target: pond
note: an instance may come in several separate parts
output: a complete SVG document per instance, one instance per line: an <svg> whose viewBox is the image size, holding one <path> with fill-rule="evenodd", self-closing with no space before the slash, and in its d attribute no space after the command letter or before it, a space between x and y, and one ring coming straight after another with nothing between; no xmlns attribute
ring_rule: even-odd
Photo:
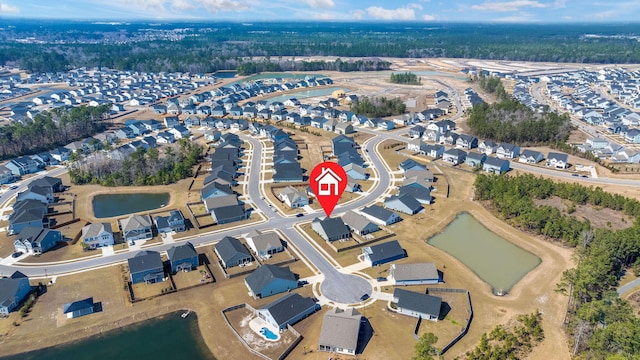
<svg viewBox="0 0 640 360"><path fill-rule="evenodd" d="M94 196L92 204L94 216L98 218L102 218L118 216L161 208L169 203L170 197L168 193L130 193L126 194L102 194Z"/></svg>
<svg viewBox="0 0 640 360"><path fill-rule="evenodd" d="M467 212L458 214L455 220L448 225L444 231L430 238L428 243L450 254L458 259L492 287L494 293L506 293L523 277L538 265L541 261L538 257L491 232Z"/></svg>
<svg viewBox="0 0 640 360"><path fill-rule="evenodd" d="M252 75L240 81L244 82L260 80L269 79L273 79L277 78L282 79L304 79L308 76L312 77L321 78L327 77L325 75L314 73L301 73L279 72L273 73L263 73Z"/></svg>
<svg viewBox="0 0 640 360"><path fill-rule="evenodd" d="M348 91L350 90L338 87L325 87L321 88L294 92L287 94L274 97L267 100L270 102L283 102L291 98L295 98L299 100L312 97L326 96L330 96L334 91L339 90Z"/></svg>
<svg viewBox="0 0 640 360"><path fill-rule="evenodd" d="M197 317L193 313L187 318L181 318L177 312L163 317L128 326L73 343L1 358L3 360L77 360L84 359L101 360L178 359L203 360L214 359L201 337L197 323Z"/></svg>

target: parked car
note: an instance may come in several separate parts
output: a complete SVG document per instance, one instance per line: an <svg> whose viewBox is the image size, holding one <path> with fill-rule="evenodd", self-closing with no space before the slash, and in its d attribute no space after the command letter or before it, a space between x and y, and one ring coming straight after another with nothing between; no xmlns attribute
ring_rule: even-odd
<svg viewBox="0 0 640 360"><path fill-rule="evenodd" d="M380 282L387 281L387 278L385 277L378 277L377 280L378 281Z"/></svg>
<svg viewBox="0 0 640 360"><path fill-rule="evenodd" d="M361 301L365 301L369 299L370 298L369 294L365 294L367 293L363 294L360 298Z"/></svg>
<svg viewBox="0 0 640 360"><path fill-rule="evenodd" d="M304 213L298 213L297 212L296 217L300 217L304 216Z"/></svg>
<svg viewBox="0 0 640 360"><path fill-rule="evenodd" d="M12 255L13 258L16 258L22 255L23 253L19 251L15 252Z"/></svg>

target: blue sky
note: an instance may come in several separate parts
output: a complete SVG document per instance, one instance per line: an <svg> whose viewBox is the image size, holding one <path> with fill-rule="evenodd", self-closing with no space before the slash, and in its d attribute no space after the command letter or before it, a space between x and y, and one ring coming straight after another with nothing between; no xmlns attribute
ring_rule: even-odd
<svg viewBox="0 0 640 360"><path fill-rule="evenodd" d="M518 23L533 22L640 22L640 0L609 1L559 0L401 0L387 1L365 0L0 0L0 18L34 18L123 20L142 19L173 20L221 20L244 21L300 20L373 21L378 20L444 22L505 22Z"/></svg>

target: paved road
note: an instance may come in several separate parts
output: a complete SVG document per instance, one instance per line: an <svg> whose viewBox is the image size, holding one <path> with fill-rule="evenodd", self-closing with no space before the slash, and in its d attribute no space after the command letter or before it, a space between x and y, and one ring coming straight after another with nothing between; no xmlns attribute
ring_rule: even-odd
<svg viewBox="0 0 640 360"><path fill-rule="evenodd" d="M298 218L290 217L285 217L278 213L274 212L262 198L260 191L260 180L259 176L262 162L261 158L263 150L261 142L253 138L243 136L243 139L252 145L253 160L247 170L248 178L248 194L254 206L267 217L268 221L258 224L254 224L211 234L205 234L195 238L189 239L194 245L211 244L226 236L232 236L239 237L255 229L261 230L275 228L280 229L288 238L303 254L325 277L321 287L322 294L330 300L340 303L358 303L363 293L371 294L372 288L369 282L362 277L342 273L297 231L292 226L297 223L310 220L317 216L325 216L319 212ZM122 262L133 256L133 252L124 252L108 256L99 256L67 263L5 265L0 265L0 273L5 275L17 270L33 277L67 273L85 269L90 269ZM375 146L385 138L378 136L367 143L368 156L374 168L378 170L380 182L367 196L344 206L338 206L334 212L336 214L361 207L371 202L384 193L390 184L390 177L382 160L374 150ZM174 244L159 244L144 249L163 252ZM4 201L9 199L19 188L1 195L0 200ZM48 174L54 176L62 173L67 169L56 169Z"/></svg>
<svg viewBox="0 0 640 360"><path fill-rule="evenodd" d="M616 290L619 295L623 295L637 286L640 286L640 278L638 278L633 281L622 286L621 286Z"/></svg>

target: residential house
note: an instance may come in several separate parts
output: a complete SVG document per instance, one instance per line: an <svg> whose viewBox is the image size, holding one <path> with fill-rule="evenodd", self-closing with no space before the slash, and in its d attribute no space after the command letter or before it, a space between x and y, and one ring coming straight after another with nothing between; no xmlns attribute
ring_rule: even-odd
<svg viewBox="0 0 640 360"><path fill-rule="evenodd" d="M87 225L82 228L82 233L83 243L90 249L95 249L99 247L111 246L115 243L112 230L110 223L104 222L106 223L94 223Z"/></svg>
<svg viewBox="0 0 640 360"><path fill-rule="evenodd" d="M167 255L170 265L172 273L176 273L180 271L190 271L197 268L199 265L199 256L193 245L189 242L179 245L175 245L171 247L167 250Z"/></svg>
<svg viewBox="0 0 640 360"><path fill-rule="evenodd" d="M399 168L405 173L408 171L415 170L426 170L426 166L418 163L412 159L407 159L399 164Z"/></svg>
<svg viewBox="0 0 640 360"><path fill-rule="evenodd" d="M553 167L557 169L565 169L569 167L568 158L568 154L549 152L548 156L547 157L546 166L549 167Z"/></svg>
<svg viewBox="0 0 640 360"><path fill-rule="evenodd" d="M21 176L23 175L37 172L39 170L38 166L38 162L31 158L27 156L16 158L11 160L4 166L11 171L14 176Z"/></svg>
<svg viewBox="0 0 640 360"><path fill-rule="evenodd" d="M465 164L471 167L481 167L487 159L487 155L483 153L481 153L469 152L465 160Z"/></svg>
<svg viewBox="0 0 640 360"><path fill-rule="evenodd" d="M386 263L406 257L406 253L397 240L387 242L365 247L361 250L364 256L364 261L371 267Z"/></svg>
<svg viewBox="0 0 640 360"><path fill-rule="evenodd" d="M49 189L44 187L36 186L31 186L30 184L28 189L22 192L19 192L16 197L16 201L31 200L35 200L39 201L43 203L53 203L55 199L53 193L48 191Z"/></svg>
<svg viewBox="0 0 640 360"><path fill-rule="evenodd" d="M50 156L57 161L60 162L68 161L70 153L71 153L69 150L63 147L59 147L49 152Z"/></svg>
<svg viewBox="0 0 640 360"><path fill-rule="evenodd" d="M173 134L175 139L188 138L191 134L188 128L184 126L180 125L178 125L174 127L167 130L169 133Z"/></svg>
<svg viewBox="0 0 640 360"><path fill-rule="evenodd" d="M262 298L296 289L298 286L298 281L295 274L287 267L282 267L266 264L259 267L245 278L245 284L249 290L250 294L255 298Z"/></svg>
<svg viewBox="0 0 640 360"><path fill-rule="evenodd" d="M343 166L343 168L346 174L350 177L355 180L365 180L369 177L365 169L361 166L355 163L348 163Z"/></svg>
<svg viewBox="0 0 640 360"><path fill-rule="evenodd" d="M10 170L4 166L0 166L0 184L6 184L11 182L14 180L14 176L11 170Z"/></svg>
<svg viewBox="0 0 640 360"><path fill-rule="evenodd" d="M442 280L440 275L434 263L412 263L410 264L391 264L389 271L389 279L395 286L420 285L431 285L440 283Z"/></svg>
<svg viewBox="0 0 640 360"><path fill-rule="evenodd" d="M351 124L347 122L340 122L335 125L335 127L334 131L338 134L350 134L354 132L355 131L352 124Z"/></svg>
<svg viewBox="0 0 640 360"><path fill-rule="evenodd" d="M290 208L296 208L303 207L309 205L309 199L307 195L304 191L300 191L295 188L291 186L287 186L287 187L281 190L278 195L278 198L286 204Z"/></svg>
<svg viewBox="0 0 640 360"><path fill-rule="evenodd" d="M540 152L532 150L526 149L521 152L521 153L518 161L521 163L536 164L544 160L544 155Z"/></svg>
<svg viewBox="0 0 640 360"><path fill-rule="evenodd" d="M128 259L128 265L132 284L143 283L151 284L154 283L164 281L164 268L160 253L153 251L140 251L133 257Z"/></svg>
<svg viewBox="0 0 640 360"><path fill-rule="evenodd" d="M18 307L31 292L31 288L28 277L24 274L18 271L14 271L10 277L0 278L0 314L7 316L12 311Z"/></svg>
<svg viewBox="0 0 640 360"><path fill-rule="evenodd" d="M311 298L302 296L296 293L289 293L269 304L264 307L257 310L257 315L268 324L274 328L280 330L286 329L288 325L292 325L320 309L320 306Z"/></svg>
<svg viewBox="0 0 640 360"><path fill-rule="evenodd" d="M447 162L453 165L457 165L460 164L466 160L467 153L465 151L458 149L453 148L444 152L443 157L443 161Z"/></svg>
<svg viewBox="0 0 640 360"><path fill-rule="evenodd" d="M421 153L434 159L437 159L442 157L444 153L445 149L442 145L437 144L435 145L425 145L425 146L421 148L420 153Z"/></svg>
<svg viewBox="0 0 640 360"><path fill-rule="evenodd" d="M164 124L167 129L169 129L180 125L180 122L178 117L176 116L168 116L164 118Z"/></svg>
<svg viewBox="0 0 640 360"><path fill-rule="evenodd" d="M214 246L214 251L220 260L222 265L226 268L247 264L252 262L253 258L247 249L242 244L239 239L227 236L226 236Z"/></svg>
<svg viewBox="0 0 640 360"><path fill-rule="evenodd" d="M201 198L203 201L207 199L217 197L224 196L233 195L234 193L229 184L225 185L215 181L212 181L204 186L201 190Z"/></svg>
<svg viewBox="0 0 640 360"><path fill-rule="evenodd" d="M235 204L237 205L232 205L220 207L216 207L211 210L211 214L213 221L217 224L224 224L239 221L246 219L248 215L245 211L244 206L239 204Z"/></svg>
<svg viewBox="0 0 640 360"><path fill-rule="evenodd" d="M497 151L498 147L498 146L495 142L487 140L486 140L479 143L478 148L479 151L486 154L488 156L489 156Z"/></svg>
<svg viewBox="0 0 640 360"><path fill-rule="evenodd" d="M431 187L426 184L421 183L416 181L417 182L409 183L398 188L398 196L402 197L403 195L407 195L413 198L421 204L433 204L433 198L430 194L431 192Z"/></svg>
<svg viewBox="0 0 640 360"><path fill-rule="evenodd" d="M238 200L237 195L233 194L234 195L229 195L209 198L204 200L205 208L209 214L216 208L225 207L235 205L241 205Z"/></svg>
<svg viewBox="0 0 640 360"><path fill-rule="evenodd" d="M373 205L363 208L360 212L368 219L375 223L379 225L386 226L393 224L402 220L400 216L397 214L384 208L377 205Z"/></svg>
<svg viewBox="0 0 640 360"><path fill-rule="evenodd" d="M336 307L330 310L324 315L317 348L321 351L349 355L355 355L358 348L358 342L362 319L362 315L354 308L349 308L343 309Z"/></svg>
<svg viewBox="0 0 640 360"><path fill-rule="evenodd" d="M396 288L393 295L397 310L398 313L414 317L433 321L437 321L440 315L442 300L440 297L433 296L426 294L409 291L400 288Z"/></svg>
<svg viewBox="0 0 640 360"><path fill-rule="evenodd" d="M420 125L416 125L409 130L409 133L408 133L411 138L422 138L423 134L424 134L426 129L422 126Z"/></svg>
<svg viewBox="0 0 640 360"><path fill-rule="evenodd" d="M128 127L123 127L119 129L115 132L115 136L118 138L123 139L127 139L134 138L136 135L134 131L134 130L127 126Z"/></svg>
<svg viewBox="0 0 640 360"><path fill-rule="evenodd" d="M347 225L350 230L359 235L362 236L378 231L379 229L378 225L374 223L362 215L350 210L345 213L342 217L343 222Z"/></svg>
<svg viewBox="0 0 640 360"><path fill-rule="evenodd" d="M136 240L144 240L152 238L153 235L151 227L152 225L152 221L149 215L131 215L124 219L118 219L118 223L124 240L129 243L135 243Z"/></svg>
<svg viewBox="0 0 640 360"><path fill-rule="evenodd" d="M513 159L520 156L519 155L520 151L520 147L516 145L502 142L496 150L496 155L498 158L502 158Z"/></svg>
<svg viewBox="0 0 640 360"><path fill-rule="evenodd" d="M409 151L415 152L419 152L420 150L424 145L421 138L414 138L408 141L407 142L406 149Z"/></svg>
<svg viewBox="0 0 640 360"><path fill-rule="evenodd" d="M394 195L389 197L384 200L384 207L388 209L393 210L410 215L414 215L423 210L422 204L410 195L406 193L402 195Z"/></svg>
<svg viewBox="0 0 640 360"><path fill-rule="evenodd" d="M322 220L318 218L314 218L312 222L312 229L321 236L324 240L332 242L343 239L347 239L351 236L349 230L343 221L341 217L331 218L327 217Z"/></svg>
<svg viewBox="0 0 640 360"><path fill-rule="evenodd" d="M509 161L505 159L501 159L493 157L488 157L483 165L483 171L496 174L501 174L505 173L510 170L510 165Z"/></svg>
<svg viewBox="0 0 640 360"><path fill-rule="evenodd" d="M629 143L633 143L636 144L640 143L640 129L634 129L636 128L628 130L624 137L625 141Z"/></svg>
<svg viewBox="0 0 640 360"><path fill-rule="evenodd" d="M27 254L41 254L55 247L58 242L62 242L63 239L60 231L37 227L25 226L20 232L14 240L14 247L16 252L21 252Z"/></svg>
<svg viewBox="0 0 640 360"><path fill-rule="evenodd" d="M48 226L48 219L44 217L48 212L48 208L46 204L36 200L25 200L14 203L12 207L13 211L9 217L9 221L8 234L11 235L20 233L24 227L30 226L40 228Z"/></svg>
<svg viewBox="0 0 640 360"><path fill-rule="evenodd" d="M154 223L159 233L181 232L186 231L185 219L180 210L171 210L168 216L158 216L154 217Z"/></svg>
<svg viewBox="0 0 640 360"><path fill-rule="evenodd" d="M272 178L273 182L302 182L303 180L302 169L297 161L292 163L278 163L273 166L273 173Z"/></svg>
<svg viewBox="0 0 640 360"><path fill-rule="evenodd" d="M246 238L247 240L247 244L254 253L259 257L263 258L267 258L271 255L284 251L284 247L282 242L280 238L276 232L268 232L262 233L257 230L253 230Z"/></svg>
<svg viewBox="0 0 640 360"><path fill-rule="evenodd" d="M469 135L461 134L456 140L455 144L456 148L465 149L472 149L478 147L478 139L474 136Z"/></svg>
<svg viewBox="0 0 640 360"><path fill-rule="evenodd" d="M95 305L92 297L81 300L64 304L63 309L63 313L67 319L71 319L91 314L94 312Z"/></svg>
<svg viewBox="0 0 640 360"><path fill-rule="evenodd" d="M156 139L157 143L165 144L174 143L176 140L174 135L168 131L163 131L165 132L161 132L156 135Z"/></svg>

